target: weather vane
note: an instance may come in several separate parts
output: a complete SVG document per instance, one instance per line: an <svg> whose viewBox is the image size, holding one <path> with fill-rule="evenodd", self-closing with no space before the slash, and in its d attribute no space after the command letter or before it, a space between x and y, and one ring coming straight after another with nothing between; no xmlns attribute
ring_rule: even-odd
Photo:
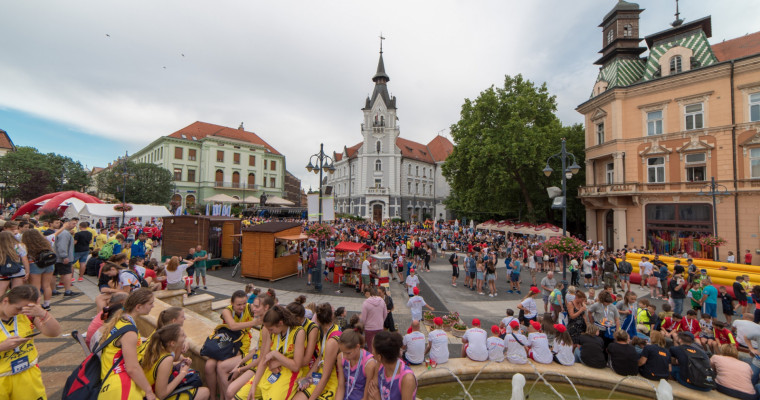
<svg viewBox="0 0 760 400"><path fill-rule="evenodd" d="M383 45L383 40L385 40L385 38L382 34L382 32L381 32L379 37L380 39L380 52L382 55L383 51L382 47Z"/></svg>
<svg viewBox="0 0 760 400"><path fill-rule="evenodd" d="M675 17L676 17L675 21L671 24L673 27L677 27L681 25L683 22L682 18L681 20L680 18L679 5L679 0L675 0L676 4L676 10Z"/></svg>

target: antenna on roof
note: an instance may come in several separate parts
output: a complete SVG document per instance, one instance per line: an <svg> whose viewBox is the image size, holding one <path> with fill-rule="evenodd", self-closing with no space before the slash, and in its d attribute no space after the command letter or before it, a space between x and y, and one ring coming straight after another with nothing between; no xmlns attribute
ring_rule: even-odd
<svg viewBox="0 0 760 400"><path fill-rule="evenodd" d="M683 19L680 19L679 5L678 2L680 0L675 0L676 4L676 10L675 17L676 17L675 21L670 24L674 27L677 27L681 25L684 22Z"/></svg>

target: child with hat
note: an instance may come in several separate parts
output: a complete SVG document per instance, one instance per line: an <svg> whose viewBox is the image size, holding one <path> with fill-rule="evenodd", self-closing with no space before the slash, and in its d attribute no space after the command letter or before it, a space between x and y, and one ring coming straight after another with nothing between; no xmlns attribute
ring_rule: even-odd
<svg viewBox="0 0 760 400"><path fill-rule="evenodd" d="M423 306L427 307L430 311L434 311L434 308L430 306L425 302L423 297L419 295L420 291L419 287L413 287L413 294L414 296L409 299L407 305L410 308L413 321L420 321L422 318L422 308Z"/></svg>
<svg viewBox="0 0 760 400"><path fill-rule="evenodd" d="M505 357L504 350L505 352L505 344L503 339L499 337L500 329L498 325L492 325L491 330L492 336L488 338L486 343L488 354L488 360L498 362L503 362Z"/></svg>
<svg viewBox="0 0 760 400"><path fill-rule="evenodd" d="M509 362L515 364L525 364L528 362L528 358L525 345L527 344L527 339L520 331L520 323L516 320L512 320L509 325L511 332L506 335L504 339L504 343L506 348L506 357Z"/></svg>
<svg viewBox="0 0 760 400"><path fill-rule="evenodd" d="M553 351L555 361L562 365L568 366L572 366L575 361L573 350L573 342L571 337L565 326L561 324L555 324L554 328L557 332L554 340Z"/></svg>
<svg viewBox="0 0 760 400"><path fill-rule="evenodd" d="M553 361L553 357L546 334L542 333L540 323L531 320L528 330L529 334L528 335L526 346L529 349L528 356L535 361L544 364L548 364Z"/></svg>
<svg viewBox="0 0 760 400"><path fill-rule="evenodd" d="M406 277L405 283L408 293L409 297L414 297L414 289L418 287L419 283L419 278L416 274L416 270L412 267L409 271L410 274Z"/></svg>
<svg viewBox="0 0 760 400"><path fill-rule="evenodd" d="M488 352L486 343L487 341L487 335L485 331L480 328L480 320L476 318L472 320L472 327L466 331L462 338L463 345L462 350L461 357L466 357L474 361L488 361Z"/></svg>
<svg viewBox="0 0 760 400"><path fill-rule="evenodd" d="M445 331L442 330L443 320L441 317L435 317L433 321L435 329L428 334L428 342L426 347L425 354L428 355L433 365L441 364L447 362L449 357L448 341L448 337Z"/></svg>
<svg viewBox="0 0 760 400"><path fill-rule="evenodd" d="M527 295L520 304L517 305L518 309L523 310L524 313L523 318L524 318L523 322L527 327L530 321L535 321L536 319L538 309L535 301L534 297L540 293L540 288L539 290L536 286L532 286L529 291Z"/></svg>

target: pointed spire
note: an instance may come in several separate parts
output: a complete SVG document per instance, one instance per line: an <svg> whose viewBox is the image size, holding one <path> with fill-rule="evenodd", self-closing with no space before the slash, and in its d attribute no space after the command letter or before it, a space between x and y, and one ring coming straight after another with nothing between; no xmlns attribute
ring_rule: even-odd
<svg viewBox="0 0 760 400"><path fill-rule="evenodd" d="M384 84L390 80L389 76L386 74L384 66L383 55L383 51L382 46L384 38L381 32L380 39L380 53L378 65L376 75L371 79L377 84Z"/></svg>

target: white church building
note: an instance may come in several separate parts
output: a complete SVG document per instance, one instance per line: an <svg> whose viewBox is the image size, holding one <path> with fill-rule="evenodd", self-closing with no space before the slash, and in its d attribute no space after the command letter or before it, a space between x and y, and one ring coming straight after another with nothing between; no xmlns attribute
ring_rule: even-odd
<svg viewBox="0 0 760 400"><path fill-rule="evenodd" d="M450 189L441 171L441 166L453 149L453 144L445 137L438 135L426 144L401 138L397 117L396 97L389 96L387 84L390 79L385 71L381 48L377 71L372 79L375 84L372 95L366 99L363 110L363 122L361 126L362 141L333 154L336 171L327 177L327 184L333 188L336 212L362 216L366 219L379 222L386 219L401 218L407 221L423 221L427 219L450 219L442 200L449 195Z"/></svg>

